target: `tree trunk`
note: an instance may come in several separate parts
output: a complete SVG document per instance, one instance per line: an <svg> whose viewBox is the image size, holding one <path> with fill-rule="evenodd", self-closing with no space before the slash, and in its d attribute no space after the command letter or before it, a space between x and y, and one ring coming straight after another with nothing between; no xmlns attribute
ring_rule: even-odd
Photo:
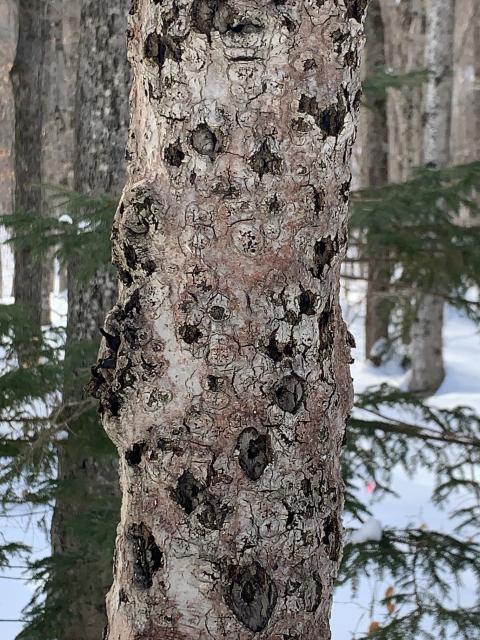
<svg viewBox="0 0 480 640"><path fill-rule="evenodd" d="M43 194L43 208L51 215L55 213L55 201L50 186L57 186L69 189L73 189L73 155L75 90L78 58L79 28L81 4L76 0L70 0L60 3L56 0L47 0L46 17L46 48L43 69L43 82L42 183L47 186ZM42 324L48 324L50 320L50 294L54 288L54 269L53 252L49 250L44 260L42 279Z"/></svg>
<svg viewBox="0 0 480 640"><path fill-rule="evenodd" d="M365 336L365 353L374 365L379 365L381 361L388 344L390 312L391 302L387 299L390 283L390 270L383 259L389 257L382 254L370 258L368 268L368 277L366 303ZM386 93L379 94L367 97L364 118L363 160L362 164L363 174L363 187L380 187L388 183L388 135L386 105ZM366 43L364 65L366 75L370 76L385 68L384 29L379 0L373 0L369 7L365 28L366 34Z"/></svg>
<svg viewBox="0 0 480 640"><path fill-rule="evenodd" d="M422 138L423 124L422 120L424 87L421 79L418 84L402 83L399 87L387 89L388 164L388 181L392 183L403 183L410 178L412 169L422 164ZM385 33L384 34L386 68L398 75L408 74L425 70L425 0L380 0ZM412 302L408 299L402 299L403 310L399 338L406 346L411 342Z"/></svg>
<svg viewBox="0 0 480 640"><path fill-rule="evenodd" d="M14 106L10 73L14 60L17 41L17 10L16 3L12 0L5 0L0 6L0 215L10 214L13 210L14 182L14 162L13 158L14 136ZM10 248L3 244L4 236L0 230L0 272L0 299L5 294L10 296L10 291L4 290L4 286L7 279L7 270L3 268L4 263L9 259Z"/></svg>
<svg viewBox="0 0 480 640"><path fill-rule="evenodd" d="M450 141L453 77L454 0L429 0L427 15L426 61L430 74L427 86L423 142L423 160L426 165L439 168L446 167L450 159ZM419 294L416 304L416 315L412 327L412 338L411 343L412 365L409 390L427 393L434 393L442 383L445 374L443 360L442 330L443 326L443 300L431 294Z"/></svg>
<svg viewBox="0 0 480 640"><path fill-rule="evenodd" d="M57 640L99 640L105 626L105 595L111 582L111 561L116 523L119 509L118 465L115 453L105 438L97 414L88 413L70 421L68 438L62 442L59 451L59 476L61 483L52 524L52 538L53 556L61 570L56 576L58 586L65 585L61 593L63 617L55 622ZM86 0L83 4L78 52L74 186L76 191L88 194L120 194L125 178L125 154L128 120L129 69L126 54L127 0L105 0L100 3L95 0ZM84 376L93 357L92 352L107 312L113 305L118 292L112 267L101 268L89 283L79 278L80 265L90 256L79 256L68 264L68 325L66 355L67 370L74 371L74 379L65 381L64 400L67 410L83 399L83 388L88 379Z"/></svg>
<svg viewBox="0 0 480 640"><path fill-rule="evenodd" d="M46 0L19 0L18 7L19 34L15 61L11 73L15 106L15 210L35 216L40 215L42 205L41 186L42 82L42 66L44 53L45 19ZM40 329L41 321L41 300L42 260L32 254L31 249L17 246L14 251L15 259L14 292L15 302L24 307L32 323L33 330Z"/></svg>
<svg viewBox="0 0 480 640"><path fill-rule="evenodd" d="M93 380L104 412L105 428L120 452L123 507L118 531L114 583L108 598L109 640L251 638L327 640L333 584L341 556L343 493L339 459L346 415L352 403L347 336L339 305L339 271L347 240L346 215L350 176L349 164L359 98L358 59L365 2L349 1L342 10L336 0L264 3L196 1L183 3L137 0L130 11L129 49L134 71L130 141L130 176L113 226L114 257L122 283L119 301L106 320L107 339Z"/></svg>
<svg viewBox="0 0 480 640"><path fill-rule="evenodd" d="M454 58L452 113L450 155L450 161L452 165L462 164L476 161L479 157L480 131L480 120L476 123L477 115L480 111L480 83L478 78L480 46L478 39L480 35L480 6L477 0L456 0L455 11ZM470 224L476 216L470 216L468 210L464 210L461 220Z"/></svg>

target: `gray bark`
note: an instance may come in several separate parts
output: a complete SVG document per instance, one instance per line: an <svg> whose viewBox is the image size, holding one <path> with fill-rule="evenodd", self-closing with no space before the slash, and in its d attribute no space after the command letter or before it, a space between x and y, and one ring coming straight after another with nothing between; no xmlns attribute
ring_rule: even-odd
<svg viewBox="0 0 480 640"><path fill-rule="evenodd" d="M327 640L333 583L340 561L342 542L341 513L343 496L339 457L351 395L347 336L338 301L340 263L347 243L346 214L350 176L349 164L359 98L358 59L365 2L303 1L283 3L137 0L132 6L128 45L134 72L130 137L130 174L113 227L114 257L122 282L119 300L106 320L107 334L93 384L101 401L106 431L120 450L123 505L117 540L114 583L108 598L109 640L160 638L164 640L267 639Z"/></svg>
<svg viewBox="0 0 480 640"><path fill-rule="evenodd" d="M0 216L13 212L14 182L14 105L10 72L13 65L16 50L18 26L17 21L17 3L12 0L4 0L0 5ZM5 294L10 295L10 291L4 291L4 282L7 278L6 270L2 268L10 254L10 249L4 245L0 247L0 298ZM0 241L4 236L0 235Z"/></svg>
<svg viewBox="0 0 480 640"><path fill-rule="evenodd" d="M33 216L40 215L42 204L41 185L42 81L42 69L44 50L46 0L18 0L18 19L19 27L17 48L15 60L11 73L15 107L15 209ZM42 261L33 255L31 249L15 247L15 260L14 291L15 302L25 308L35 329L39 330L41 323L41 299Z"/></svg>
<svg viewBox="0 0 480 640"><path fill-rule="evenodd" d="M380 365L383 353L377 348L382 344L387 345L389 334L390 304L387 296L390 283L390 270L383 259L388 257L382 253L369 259L366 304L365 335L365 354L373 364ZM362 186L375 188L385 185L388 181L388 137L386 95L382 93L366 100L363 122L364 127L362 163ZM385 52L384 29L379 0L373 0L369 7L365 25L366 41L364 60L365 75L369 76L385 68Z"/></svg>
<svg viewBox="0 0 480 640"><path fill-rule="evenodd" d="M47 0L45 20L46 24L45 51L43 69L42 96L43 114L42 141L42 184L49 186L43 192L43 209L51 215L56 213L54 193L49 187L56 186L68 189L73 189L74 110L79 38L79 27L81 4L78 0L66 0L62 2L55 0ZM43 262L42 285L42 324L48 324L50 320L50 295L54 287L54 272L53 251L47 251Z"/></svg>
<svg viewBox="0 0 480 640"><path fill-rule="evenodd" d="M75 583L75 588L63 594L69 614L68 620L58 620L56 633L59 640L99 640L105 625L105 594L111 582L111 559L119 493L117 460L113 450L105 452L105 445L98 444L102 433L98 416L87 415L71 421L69 438L61 444L59 452L59 478L76 487L76 492L58 496L52 526L52 544L54 557L70 559L67 574ZM127 0L84 0L81 16L76 103L74 186L76 191L87 194L120 194L125 178L125 155L128 119L129 70L126 53ZM113 270L107 266L99 270L89 283L79 279L79 267L90 256L72 258L68 266L68 325L66 355L67 367L71 365L77 377L65 386L64 400L67 407L82 400L85 372L91 361L91 351L84 346L96 342L106 314L116 300L117 288ZM96 539L93 530L89 539L74 529L71 524L80 518L103 521L106 538L103 545Z"/></svg>
<svg viewBox="0 0 480 640"><path fill-rule="evenodd" d="M413 167L421 166L422 160L422 111L423 87L420 83L418 86L404 86L389 89L387 111L389 147L388 152L388 174L389 182L403 182L409 178ZM404 74L425 69L425 0L403 0L399 3L395 0L380 0L385 30L385 46L386 66L397 74Z"/></svg>
<svg viewBox="0 0 480 640"><path fill-rule="evenodd" d="M423 160L426 165L439 168L446 167L450 160L450 143L453 79L453 68L454 0L430 0L427 6L426 63L430 73L427 85L424 121L423 146ZM415 319L412 326L411 353L412 364L409 388L413 391L432 393L438 389L444 378L443 347L442 340L443 318L443 301L432 294L420 294L417 299Z"/></svg>

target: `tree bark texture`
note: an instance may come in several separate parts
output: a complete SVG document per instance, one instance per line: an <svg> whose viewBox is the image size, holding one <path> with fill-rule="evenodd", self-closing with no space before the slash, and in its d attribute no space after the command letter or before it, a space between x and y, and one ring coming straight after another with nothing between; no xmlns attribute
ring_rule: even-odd
<svg viewBox="0 0 480 640"><path fill-rule="evenodd" d="M454 14L455 0L429 0L427 8L426 53L426 63L430 73L427 85L424 121L423 144L423 161L426 165L439 168L446 167L450 160L450 147L453 77ZM438 389L444 378L443 347L442 340L443 318L443 300L428 293L418 295L416 307L416 316L412 326L411 353L412 366L409 387L413 391L433 393Z"/></svg>
<svg viewBox="0 0 480 640"><path fill-rule="evenodd" d="M455 11L454 55L453 76L453 96L450 151L450 160L452 164L462 164L475 161L479 158L480 134L480 119L477 120L480 109L480 83L479 76L480 62L478 58L480 51L480 4L475 0L456 0ZM463 219L469 221L468 211Z"/></svg>
<svg viewBox="0 0 480 640"><path fill-rule="evenodd" d="M60 595L63 600L62 608L69 615L56 621L56 639L61 640L99 640L106 624L105 595L111 583L111 562L116 523L119 511L118 467L116 453L105 437L97 414L88 413L70 421L68 438L61 443L59 450L59 478L69 489L60 492L56 502L51 532L53 555L67 567L66 574L58 576L59 582L68 583ZM125 153L128 134L128 96L130 88L130 71L126 54L127 0L85 0L81 14L76 103L74 185L76 191L87 194L120 194L125 180ZM91 347L96 343L107 312L115 302L117 294L116 278L111 267L99 268L91 282L80 279L80 266L90 256L78 256L68 264L68 319L66 356L67 370L74 371L74 379L66 382L64 396L66 411L84 398L83 388L88 379L85 373L92 361ZM90 523L87 533L81 528L82 522ZM69 10L61 19L69 21Z"/></svg>
<svg viewBox="0 0 480 640"><path fill-rule="evenodd" d="M14 61L16 48L18 27L17 20L17 5L13 0L5 0L0 6L0 215L10 214L13 210L14 184L14 108L12 88L10 73ZM10 247L0 245L0 298L5 293L10 295L10 290L6 289L7 278L9 274L3 266L10 256ZM0 229L0 242L4 241L4 234Z"/></svg>
<svg viewBox="0 0 480 640"><path fill-rule="evenodd" d="M423 86L421 82L417 85L405 84L398 88L389 88L387 100L388 140L388 176L390 182L404 182L410 177L412 168L422 165L422 118ZM385 31L384 38L386 67L396 74L407 74L412 72L425 70L425 0L380 0Z"/></svg>
<svg viewBox="0 0 480 640"><path fill-rule="evenodd" d="M138 0L132 4L128 48L134 71L129 151L131 155L129 178L113 227L114 257L122 282L119 300L108 317L95 383L103 412L105 428L120 452L123 504L117 539L114 584L108 596L109 640L268 639L325 640L330 637L329 618L333 585L342 550L342 484L339 461L346 415L352 403L348 340L338 301L340 264L347 240L346 215L350 178L349 164L360 96L358 65L365 2L328 0L219 2L208 0Z"/></svg>
<svg viewBox="0 0 480 640"><path fill-rule="evenodd" d="M41 184L42 84L42 68L44 53L45 21L46 0L18 0L18 40L15 61L11 73L15 107L15 209L22 213L28 213L34 216L40 215L42 206ZM23 306L28 313L34 328L41 328L41 299L42 261L38 257L34 257L30 248L15 247L14 295L16 303Z"/></svg>
<svg viewBox="0 0 480 640"><path fill-rule="evenodd" d="M56 186L68 189L73 189L74 118L78 54L80 13L81 3L76 0L68 0L61 2L54 0L47 0L45 20L45 50L42 83L43 94L42 99L43 110L42 143L42 184L47 186L43 194L43 209L50 215L55 214L55 202L49 187ZM52 251L45 256L42 278L42 324L48 324L50 320L50 294L53 290L54 278L54 267Z"/></svg>
<svg viewBox="0 0 480 640"><path fill-rule="evenodd" d="M388 298L390 282L390 269L386 266L385 253L370 257L368 268L365 328L365 355L373 364L380 365L382 358L381 344L388 345L390 312L391 303ZM367 97L364 110L364 126L362 164L362 187L367 188L381 187L388 182L388 138L386 94L382 93ZM364 69L367 76L377 73L385 68L385 52L384 29L379 0L373 0L369 7L365 27L366 43L364 59Z"/></svg>

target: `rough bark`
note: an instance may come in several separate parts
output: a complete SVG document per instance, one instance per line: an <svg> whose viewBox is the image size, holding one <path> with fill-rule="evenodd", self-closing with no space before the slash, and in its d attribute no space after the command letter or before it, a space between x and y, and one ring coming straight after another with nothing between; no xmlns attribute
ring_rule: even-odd
<svg viewBox="0 0 480 640"><path fill-rule="evenodd" d="M340 262L347 242L346 213L350 178L349 162L359 99L358 59L365 2L337 1L235 2L137 0L130 11L129 50L134 72L130 137L130 176L113 226L114 256L122 284L118 303L107 317L102 355L92 381L101 400L105 427L120 452L123 505L117 540L114 583L108 598L109 640L250 638L327 640L333 583L340 559L342 491L339 458L351 396L347 335L338 303Z"/></svg>
<svg viewBox="0 0 480 640"><path fill-rule="evenodd" d="M426 52L426 61L430 74L427 85L424 121L423 146L423 162L428 166L440 168L449 165L453 80L453 68L454 0L430 0L427 9ZM412 325L411 354L412 365L409 386L410 390L429 393L435 392L441 384L445 375L443 357L442 331L443 327L443 300L431 294L420 294L417 299L415 320Z"/></svg>
<svg viewBox="0 0 480 640"><path fill-rule="evenodd" d="M41 178L42 88L42 66L44 53L45 17L46 0L18 0L18 40L15 61L11 73L15 107L15 209L22 213L28 213L33 216L40 215L42 203L41 190ZM33 255L30 248L16 247L14 252L15 258L14 293L16 303L23 306L27 312L34 328L39 330L41 323L41 299L42 261Z"/></svg>
<svg viewBox="0 0 480 640"><path fill-rule="evenodd" d="M10 214L13 210L14 182L14 158L13 154L14 140L14 108L12 88L10 73L14 60L17 41L18 26L17 21L17 5L13 0L5 0L0 5L0 215ZM2 267L9 257L10 249L4 245L0 245L0 298L5 294L10 295L10 290L4 288L9 274ZM0 230L0 243L4 237Z"/></svg>
<svg viewBox="0 0 480 640"><path fill-rule="evenodd" d="M372 363L377 365L381 363L383 352L388 343L390 311L391 304L388 299L390 280L390 270L383 259L387 257L384 253L373 257L369 260L366 302L365 335L365 353ZM385 185L388 181L388 135L386 101L386 94L380 93L368 98L364 111L364 127L362 163L362 186L375 188ZM379 0L375 0L370 3L365 27L366 43L364 59L365 75L370 76L385 68L385 54L384 29Z"/></svg>
<svg viewBox="0 0 480 640"><path fill-rule="evenodd" d="M67 560L66 567L67 588L61 595L67 616L56 622L56 637L60 640L97 640L101 637L106 621L104 600L111 581L111 561L115 528L119 507L118 466L114 450L102 443L103 432L97 415L86 414L69 423L69 436L59 448L59 479L69 486L69 492L59 492L52 525L52 543L54 559ZM127 0L85 0L82 8L78 62L75 137L74 187L76 191L88 194L120 194L125 180L125 155L128 121L129 68L126 55ZM65 385L64 400L67 409L82 400L86 381L85 372L92 359L92 352L85 345L95 345L107 311L113 306L117 293L116 280L111 267L100 269L89 283L79 278L80 266L89 256L77 256L68 264L68 323L66 355L67 369L72 368L76 377ZM91 527L88 533L77 525L90 522ZM104 533L104 540L99 539L99 531ZM70 576L73 586L67 585Z"/></svg>

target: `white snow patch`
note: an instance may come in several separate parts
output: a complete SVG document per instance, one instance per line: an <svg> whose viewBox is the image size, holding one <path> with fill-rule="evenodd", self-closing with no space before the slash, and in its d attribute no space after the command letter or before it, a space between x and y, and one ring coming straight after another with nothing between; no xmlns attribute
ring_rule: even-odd
<svg viewBox="0 0 480 640"><path fill-rule="evenodd" d="M372 517L368 520L358 529L351 533L349 541L352 544L359 544L371 541L381 541L383 534L383 527L380 521Z"/></svg>

